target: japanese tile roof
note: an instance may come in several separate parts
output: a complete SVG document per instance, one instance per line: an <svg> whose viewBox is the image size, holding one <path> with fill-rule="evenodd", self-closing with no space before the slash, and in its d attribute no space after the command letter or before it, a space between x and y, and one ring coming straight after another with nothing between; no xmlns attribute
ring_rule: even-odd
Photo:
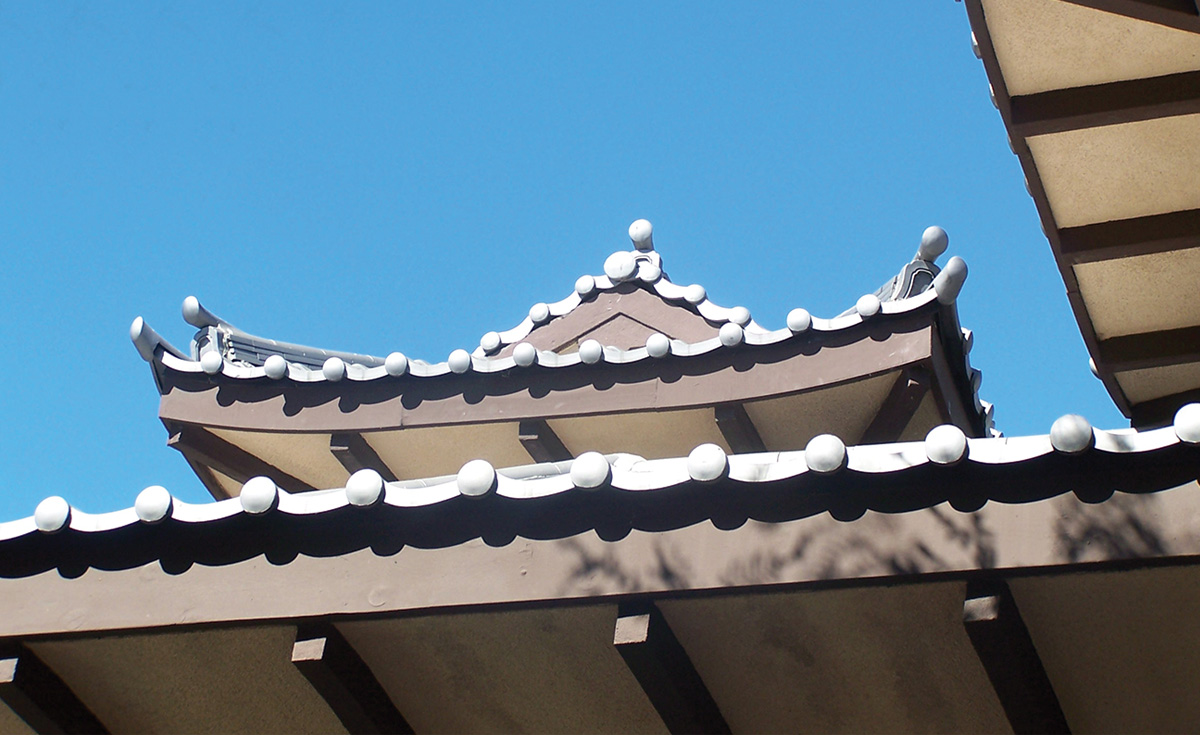
<svg viewBox="0 0 1200 735"><path fill-rule="evenodd" d="M40 502L33 516L0 525L0 576L23 576L52 567L57 553L86 554L89 564L109 569L147 562L141 555L191 555L208 564L266 553L288 533L305 553L331 554L368 545L376 532L403 532L405 544L427 547L449 546L471 538L561 538L593 528L603 536L619 537L634 529L660 532L708 520L719 527L735 527L749 520L780 522L827 512L842 521L854 520L868 510L897 514L948 502L960 511L974 511L988 502L1027 503L1073 491L1088 502L1102 502L1114 492L1157 492L1194 479L1200 448L1200 403L1181 408L1172 426L1148 431L1094 429L1082 416L1068 415L1056 421L1047 436L970 438L954 425L939 425L921 442L847 447L834 435L819 435L802 451L726 455L717 445L700 445L687 457L649 461L629 454L602 456L591 451L572 460L497 470L483 460L469 461L456 476L386 483L371 469L353 474L345 487L298 494L284 492L265 476L248 480L239 497L205 504L185 504L157 485L143 490L132 508L95 515L82 512L57 495ZM150 544L138 551L127 545L132 533ZM213 533L225 542L212 545Z"/></svg>
<svg viewBox="0 0 1200 735"><path fill-rule="evenodd" d="M142 357L156 366L181 373L205 373L239 380L264 378L304 383L347 380L369 381L407 375L424 378L472 372L497 373L538 365L553 368L602 363L625 364L671 356L687 358L723 349L771 345L794 339L821 337L843 332L873 319L954 304L967 275L966 263L955 256L941 270L933 263L947 245L946 232L934 226L926 231L916 258L877 292L860 297L853 308L833 318L817 318L801 307L787 313L785 329L770 330L759 325L744 306L723 307L710 300L704 286L674 284L663 271L660 254L653 251L649 222L640 219L629 229L636 249L612 253L604 263L604 275L581 275L570 295L554 303L536 303L521 322L508 330L487 332L474 350L456 349L443 361L430 363L394 351L385 357L339 352L285 343L248 334L210 312L190 295L183 303L183 319L201 330L191 344L190 354L174 347L139 317L131 324L131 338ZM571 313L586 301L631 283L648 291L666 303L690 309L718 329L717 337L690 343L655 332L642 347L625 349L585 339L578 351L564 354L538 349L524 341L536 329ZM960 338L964 354L971 348L971 333L961 329ZM966 372L977 385L979 372L966 365ZM989 409L976 398L976 411L985 415ZM510 355L498 355L511 346Z"/></svg>

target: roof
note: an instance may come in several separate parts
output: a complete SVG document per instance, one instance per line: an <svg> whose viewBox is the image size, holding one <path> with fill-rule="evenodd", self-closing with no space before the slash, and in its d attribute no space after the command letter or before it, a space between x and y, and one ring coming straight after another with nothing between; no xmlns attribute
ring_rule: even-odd
<svg viewBox="0 0 1200 735"><path fill-rule="evenodd" d="M404 543L432 549L457 545L471 538L564 538L593 529L602 534L673 530L707 520L720 527L740 525L750 519L776 524L827 512L841 521L855 520L866 512L905 513L946 503L966 513L989 502L1028 503L1074 491L1084 497L1103 499L1115 492L1157 492L1192 480L1200 453L1200 403L1181 409L1172 427L1142 432L1096 430L1080 415L1062 416L1047 435L1015 438L969 438L953 424L936 427L923 442L848 447L828 433L814 438L803 451L729 455L713 444L700 445L686 457L650 460L635 456L586 453L570 461L498 469L482 458L470 461L454 476L387 483L374 469L356 471L344 487L294 494L279 489L269 477L252 478L237 497L201 505L183 503L159 485L145 489L132 508L93 516L73 508L59 495L42 500L33 516L0 525L0 575L33 575L62 563L64 552L85 564L111 568L193 553L204 564L221 564L290 547L299 552L343 553L372 544L371 533L399 534ZM269 535L250 532L264 518L273 518Z"/></svg>
<svg viewBox="0 0 1200 735"><path fill-rule="evenodd" d="M671 282L662 268L661 256L652 249L650 223L640 219L631 226L631 237L639 236L633 251L616 251L605 260L603 275L581 275L571 294L557 302L533 304L527 317L511 329L487 332L474 350L455 349L445 361L427 362L397 351L383 357L327 350L280 342L246 333L206 309L194 296L185 299L182 310L186 322L201 329L191 343L190 355L176 348L138 317L131 326L131 338L144 359L166 370L181 373L202 373L243 380L264 378L302 383L350 381L359 382L406 376L429 378L472 372L489 374L536 366L556 368L603 363L621 365L668 357L693 357L728 348L776 345L784 341L829 337L852 329L874 318L906 314L937 304L954 304L967 275L966 262L954 256L942 270L933 264L948 242L944 231L934 226L927 230L919 254L876 293L860 297L854 307L832 318L815 317L801 307L786 314L786 328L771 330L758 325L745 307L723 307L710 300L706 288L698 284L683 286ZM627 348L586 340L568 352L538 349L525 341L536 331L576 311L582 304L623 288L634 287L653 294L664 303L691 311L715 328L709 339L691 342L654 333L640 346ZM969 341L969 333L957 336Z"/></svg>
<svg viewBox="0 0 1200 735"><path fill-rule="evenodd" d="M1119 408L1139 426L1168 423L1175 409L1200 395L1200 311L1193 293L1200 274L1200 192L1195 171L1200 170L1200 15L1194 2L1159 3L1124 0L966 0L975 48L984 65L994 102L1001 115L1055 257L1096 372Z"/></svg>
<svg viewBox="0 0 1200 735"><path fill-rule="evenodd" d="M955 256L940 269L935 262L949 244L942 228L927 228L915 257L878 291L859 298L852 310L830 318L815 317L802 308L789 312L783 329L765 329L742 307L725 308L711 301L703 285L680 286L669 279L652 244L650 223L640 220L630 228L634 249L609 255L602 275L580 276L571 294L556 303L537 303L516 327L486 333L477 348L455 350L445 362L430 363L395 352L383 357L338 353L255 337L218 318L189 296L184 305L184 318L199 329L187 353L170 345L139 318L131 330L136 347L151 364L161 396L159 413L172 439L216 498L236 495L249 477L267 474L289 492L341 485L357 468L374 467L392 481L453 473L468 459L483 457L498 466L569 459L584 452L631 453L653 459L678 456L705 442L734 454L801 449L818 432L834 433L850 444L916 440L939 423L952 422L974 437L991 431L991 407L978 398L981 373L969 364L972 335L958 323L956 300L966 276L966 264Z"/></svg>

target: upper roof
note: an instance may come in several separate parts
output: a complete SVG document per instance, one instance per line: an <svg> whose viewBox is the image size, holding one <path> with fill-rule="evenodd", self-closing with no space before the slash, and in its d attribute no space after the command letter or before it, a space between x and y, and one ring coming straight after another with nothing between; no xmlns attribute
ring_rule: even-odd
<svg viewBox="0 0 1200 735"><path fill-rule="evenodd" d="M1162 3L1109 0L966 0L975 47L987 73L993 99L1003 119L1060 270L1096 372L1119 408L1139 426L1167 423L1176 408L1200 395L1200 303L1193 296L1200 277L1200 191L1195 176L1200 167L1200 13L1193 2Z"/></svg>
<svg viewBox="0 0 1200 735"><path fill-rule="evenodd" d="M240 380L262 378L300 383L348 380L357 382L409 375L423 379L470 372L498 373L536 365L553 368L602 363L625 364L669 356L691 357L741 345L760 346L845 332L875 317L910 313L935 304L953 305L967 274L965 261L953 256L943 270L934 263L949 242L941 227L927 228L915 258L875 293L862 296L852 308L832 318L813 317L803 308L793 309L786 317L787 328L770 330L759 325L744 306L723 307L709 299L707 290L699 284L683 286L671 282L663 270L661 256L653 250L650 222L639 220L629 227L635 250L615 252L604 261L604 275L582 275L570 295L554 303L536 302L522 321L508 330L487 332L474 350L455 349L445 361L427 362L395 351L384 357L335 351L286 343L249 334L210 312L192 295L183 300L184 321L199 328L187 353L172 346L138 316L131 325L130 335L141 356L158 369L180 373L202 373ZM674 314L668 327L681 333L677 336L653 330L653 325L643 325L650 333L641 344L628 344L628 335L597 329L597 323L571 324L585 333L567 335L561 327L583 305L614 294L649 294L659 302L650 309ZM969 340L969 333L954 337Z"/></svg>
<svg viewBox="0 0 1200 735"><path fill-rule="evenodd" d="M850 444L918 439L939 423L954 423L972 437L991 432L991 408L979 399L980 372L969 365L971 333L959 325L955 301L967 274L965 263L956 256L940 269L935 262L949 244L942 228L926 229L916 256L875 293L862 296L851 310L830 318L815 317L802 308L790 311L783 329L764 329L744 307L722 307L709 299L705 287L672 283L652 245L650 224L640 219L629 230L635 249L609 255L602 275L582 275L569 296L555 303L537 303L516 327L486 333L477 348L455 350L445 362L430 363L395 352L383 357L327 351L252 336L211 313L190 296L184 303L184 318L199 329L187 353L170 345L139 318L130 330L136 347L152 366L161 395L160 414L172 439L216 498L236 495L249 477L265 474L291 492L337 486L361 466L377 469L389 479L415 479L452 473L469 459L484 458L498 466L569 459L586 451L635 454L649 458L676 457L701 443L713 443L730 453L797 450L820 432L834 433Z"/></svg>

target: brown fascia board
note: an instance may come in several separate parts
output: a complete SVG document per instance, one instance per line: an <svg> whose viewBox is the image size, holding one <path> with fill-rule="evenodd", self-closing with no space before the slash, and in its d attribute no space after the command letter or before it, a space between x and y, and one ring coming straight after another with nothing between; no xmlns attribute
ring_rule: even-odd
<svg viewBox="0 0 1200 735"><path fill-rule="evenodd" d="M1191 32L1200 33L1200 14L1196 0L1064 0L1069 3L1123 16L1131 19L1143 21Z"/></svg>
<svg viewBox="0 0 1200 735"><path fill-rule="evenodd" d="M1017 133L1013 120L1012 99L1008 92L991 37L981 0L964 0L969 20L992 91L994 99L1008 134L1010 146L1020 162L1031 197L1035 204L1043 231L1049 243L1067 292L1068 300L1089 354L1096 358L1099 354L1099 341L1079 288L1071 260L1064 256L1059 229L1030 149L1025 138ZM1098 376L1119 410L1127 417L1131 416L1133 407L1117 381L1113 370L1099 360L1095 360ZM1095 7L1093 3L1079 3Z"/></svg>
<svg viewBox="0 0 1200 735"><path fill-rule="evenodd" d="M210 623L423 612L500 605L749 592L868 580L893 583L957 575L1054 573L1153 563L1194 563L1200 552L1200 535L1195 532L1197 447L1180 443L1160 450L1129 455L1055 453L1007 467L969 461L950 467L931 464L882 475L844 470L830 477L811 473L749 489L728 479L651 492L603 490L522 500L460 497L427 507L347 507L309 517L270 512L261 516L235 515L195 527L172 519L96 533L33 534L6 542L0 563L8 603L0 620L0 638ZM1105 525L1112 519L1102 502L1116 489L1122 491L1119 509L1165 541L1131 544L1088 543L1085 564L1069 544L1028 544L1028 538L1061 535L1063 517ZM647 559L661 558L664 547L688 564L676 573L642 573ZM963 542L982 528L979 550ZM865 550L839 561L845 547ZM792 555L795 542L812 553ZM46 611L71 611L67 618Z"/></svg>
<svg viewBox="0 0 1200 735"><path fill-rule="evenodd" d="M237 379L199 374L168 373L168 387L159 404L162 421L251 431L350 432L604 414L703 407L807 391L888 372L958 347L953 363L962 363L961 336L950 333L943 346L931 323L954 307L950 306L903 315L876 317L861 326L830 335L810 334L769 346L747 346L686 358L666 358L619 365L579 365L568 368L529 367L498 374L447 375L434 378L403 377L385 380L300 383ZM971 391L964 367L951 375L957 392Z"/></svg>

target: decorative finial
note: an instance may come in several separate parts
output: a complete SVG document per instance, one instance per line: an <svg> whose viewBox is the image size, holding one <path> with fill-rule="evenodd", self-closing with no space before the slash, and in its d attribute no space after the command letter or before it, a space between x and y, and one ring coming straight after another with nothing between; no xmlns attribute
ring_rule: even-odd
<svg viewBox="0 0 1200 735"><path fill-rule="evenodd" d="M924 231L916 257L927 262L934 262L948 247L948 236L945 230L938 226L931 226Z"/></svg>
<svg viewBox="0 0 1200 735"><path fill-rule="evenodd" d="M629 236L637 250L643 252L648 252L653 250L652 233L652 225L647 219L638 219L631 224L628 231Z"/></svg>

